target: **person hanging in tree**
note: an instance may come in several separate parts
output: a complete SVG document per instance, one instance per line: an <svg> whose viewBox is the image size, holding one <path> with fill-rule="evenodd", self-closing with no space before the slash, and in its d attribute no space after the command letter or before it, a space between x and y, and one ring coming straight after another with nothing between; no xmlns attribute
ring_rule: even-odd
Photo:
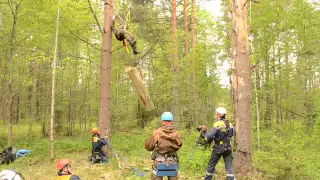
<svg viewBox="0 0 320 180"><path fill-rule="evenodd" d="M134 54L135 55L142 53L138 51L136 45L136 40L132 33L127 30L126 26L126 22L122 20L119 16L113 16L113 22L111 26L111 29L112 31L115 35L116 39L123 42L123 46L126 46L125 40L127 40L131 46ZM116 19L119 19L121 22L117 29L115 26L115 23Z"/></svg>

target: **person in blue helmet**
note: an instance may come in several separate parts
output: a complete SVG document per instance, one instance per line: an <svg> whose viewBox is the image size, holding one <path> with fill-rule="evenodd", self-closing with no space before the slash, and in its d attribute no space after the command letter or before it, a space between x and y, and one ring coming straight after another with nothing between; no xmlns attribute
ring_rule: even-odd
<svg viewBox="0 0 320 180"><path fill-rule="evenodd" d="M161 117L162 122L162 126L154 131L153 130L152 136L148 138L145 142L145 149L152 152L151 158L153 161L151 179L154 180L162 180L163 176L167 176L169 180L178 180L178 175L177 171L178 163L178 158L177 151L182 147L182 141L180 133L177 131L173 125L173 116L171 112L164 112ZM163 164L167 167L172 167L170 174L165 171L160 172Z"/></svg>

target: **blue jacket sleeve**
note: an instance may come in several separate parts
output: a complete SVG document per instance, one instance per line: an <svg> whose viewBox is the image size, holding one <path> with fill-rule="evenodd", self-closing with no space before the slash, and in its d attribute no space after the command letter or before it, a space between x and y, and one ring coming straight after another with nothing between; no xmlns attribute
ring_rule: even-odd
<svg viewBox="0 0 320 180"><path fill-rule="evenodd" d="M100 138L98 141L99 144L103 145L107 145L108 143L108 141L103 138Z"/></svg>
<svg viewBox="0 0 320 180"><path fill-rule="evenodd" d="M228 130L228 136L227 134L228 138L232 139L230 138L232 138L234 134L234 130L232 126L230 126Z"/></svg>
<svg viewBox="0 0 320 180"><path fill-rule="evenodd" d="M217 132L217 129L216 128L212 128L206 135L208 142L212 142L213 141L215 136Z"/></svg>

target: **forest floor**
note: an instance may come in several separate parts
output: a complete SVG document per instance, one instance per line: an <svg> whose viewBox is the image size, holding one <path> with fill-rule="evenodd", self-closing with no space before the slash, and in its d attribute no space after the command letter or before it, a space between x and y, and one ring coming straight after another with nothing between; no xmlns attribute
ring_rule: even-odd
<svg viewBox="0 0 320 180"><path fill-rule="evenodd" d="M29 156L17 159L16 161L8 165L0 165L0 170L7 169L14 169L21 173L27 180L44 180L55 179L57 171L55 165L56 160L62 158L69 158L73 160L73 173L77 175L84 180L101 180L105 179L112 180L135 180L150 179L150 171L152 162L150 159L150 153L144 149L144 141L151 134L151 130L147 130L147 132L135 131L115 133L112 138L112 145L115 152L119 154L120 164L117 158L113 154L110 158L108 164L93 164L88 161L91 145L90 132L85 134L83 133L76 137L68 137L56 136L55 145L55 161L50 161L49 154L50 152L49 139L42 139L38 137L29 137L25 134L28 130L20 127L19 134L14 140L14 146L20 149L29 149L33 151ZM184 138L183 145L179 152L180 167L179 172L180 179L185 179L194 180L203 179L208 161L211 153L211 149L205 150L199 146L195 147L194 145L198 135L196 131L189 133L185 131L181 133ZM223 161L217 165L216 179L225 179ZM0 146L4 147L6 140L5 133L1 133Z"/></svg>
<svg viewBox="0 0 320 180"><path fill-rule="evenodd" d="M55 143L55 160L51 161L49 157L50 149L49 138L40 138L41 134L41 130L40 126L34 126L32 134L28 133L28 129L21 126L19 130L14 126L14 146L20 149L29 149L33 152L26 157L17 159L16 161L8 165L0 165L0 170L7 169L14 169L23 174L26 180L48 180L55 179L57 171L55 165L56 159L69 158L73 160L73 173L77 175L83 180L135 180L150 179L150 173L152 161L150 159L150 153L144 149L144 142L151 134L153 128L149 127L142 130L135 130L115 132L111 140L114 151L119 155L120 163L114 155L110 156L108 164L93 164L87 160L91 150L91 138L90 129L86 132L74 131L77 136L56 136ZM286 149L290 149L285 157L281 151L276 149L265 151L255 151L253 157L254 173L244 179L253 180L258 179L317 179L319 176L319 163L313 163L315 159L320 159L320 155L305 156L305 152L304 148L297 146L297 141L295 138L290 141L286 141L288 145ZM199 134L195 129L190 132L184 131L180 131L183 138L183 146L178 152L180 164L179 169L179 179L200 180L204 177L208 161L211 154L211 149L204 150L203 147L194 146ZM223 159L217 165L214 179L225 179ZM0 135L0 148L4 148L7 142L5 127ZM310 155L316 148L316 146L309 149ZM267 149L269 141L262 141ZM237 178L238 180L243 178Z"/></svg>

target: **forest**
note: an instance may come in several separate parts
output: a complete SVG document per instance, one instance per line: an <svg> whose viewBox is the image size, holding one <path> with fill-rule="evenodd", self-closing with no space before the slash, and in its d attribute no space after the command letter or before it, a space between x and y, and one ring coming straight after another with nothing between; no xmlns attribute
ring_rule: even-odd
<svg viewBox="0 0 320 180"><path fill-rule="evenodd" d="M205 177L212 150L195 143L200 137L196 128L204 124L211 131L216 120L216 107L226 107L226 118L234 128L232 143L233 166L236 179L320 180L320 138L320 19L320 1L314 0L134 0L0 0L0 152L7 147L12 146L18 149L27 149L33 151L9 164L0 164L0 170L13 169L22 174L26 180L45 180L57 178L56 162L60 159L72 159L73 173L86 180L110 179L121 180L150 179L153 160L143 144L162 123L161 116L163 112L172 112L174 126L181 135L182 145L177 153L179 158L179 179L199 180ZM95 127L99 128L100 135L107 139L109 146L104 148L110 162L93 164L88 159L92 152L92 132ZM224 161L220 159L212 179L225 179L226 175ZM125 29L125 38L122 42L115 36L121 26Z"/></svg>

